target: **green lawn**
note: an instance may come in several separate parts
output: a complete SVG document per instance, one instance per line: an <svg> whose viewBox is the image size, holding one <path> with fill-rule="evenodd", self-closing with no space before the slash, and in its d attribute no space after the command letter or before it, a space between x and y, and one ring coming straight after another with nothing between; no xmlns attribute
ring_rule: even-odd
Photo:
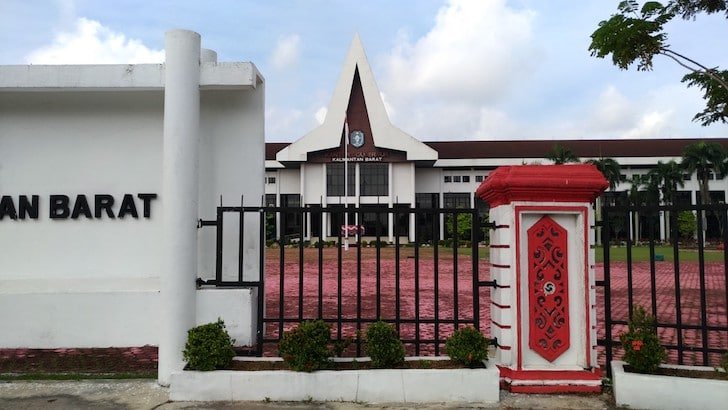
<svg viewBox="0 0 728 410"><path fill-rule="evenodd" d="M648 246L633 246L631 249L632 262L649 262L650 251ZM623 262L627 261L627 246L610 247L610 260L614 262ZM685 262L697 262L699 259L697 249L679 249L679 260ZM655 246L655 255L664 255L664 261L673 262L674 251L671 246ZM705 262L722 262L724 257L722 250L705 250L704 255ZM603 262L604 258L604 250L600 245L595 248L595 256L597 262Z"/></svg>

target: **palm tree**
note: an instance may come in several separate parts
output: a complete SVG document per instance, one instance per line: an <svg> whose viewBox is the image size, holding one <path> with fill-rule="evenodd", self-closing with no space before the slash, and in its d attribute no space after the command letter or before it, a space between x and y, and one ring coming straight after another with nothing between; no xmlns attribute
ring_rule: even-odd
<svg viewBox="0 0 728 410"><path fill-rule="evenodd" d="M666 204L673 204L678 187L684 187L683 171L680 165L673 160L666 163L659 161L656 165L648 174L655 185L657 185L662 195L662 201Z"/></svg>
<svg viewBox="0 0 728 410"><path fill-rule="evenodd" d="M727 155L722 146L716 143L703 141L687 146L684 151L681 166L687 171L691 173L695 172L698 179L701 203L705 205L712 203L709 193L708 181L711 172L722 173L726 169L725 164ZM698 213L703 222L701 235L705 238L707 227L707 220L706 213L698 211ZM719 223L719 227L721 231L721 236L724 228L720 218L716 213Z"/></svg>
<svg viewBox="0 0 728 410"><path fill-rule="evenodd" d="M698 178L701 203L706 205L711 203L708 184L710 172L720 173L723 169L723 164L726 159L726 153L722 146L716 143L702 141L697 143L686 146L683 155L681 165L683 169L691 173L695 172Z"/></svg>
<svg viewBox="0 0 728 410"><path fill-rule="evenodd" d="M593 159L586 161L594 165L595 165L609 183L609 190L614 191L619 183L625 181L626 179L621 173L621 168L619 163L615 160L611 158L601 158L597 159Z"/></svg>
<svg viewBox="0 0 728 410"><path fill-rule="evenodd" d="M630 181L631 186L628 192L628 201L630 205L638 206L653 205L657 205L659 201L659 189L654 178L653 178L648 175L645 179L640 175L635 175Z"/></svg>
<svg viewBox="0 0 728 410"><path fill-rule="evenodd" d="M649 171L648 175L652 184L658 187L662 197L662 202L667 205L674 205L678 187L684 187L683 168L676 162L672 160L665 163L659 160L655 167ZM670 212L664 212L663 219L666 228L666 232L671 232L670 225L671 221ZM648 213L648 217L653 217L657 219L657 213L653 216Z"/></svg>
<svg viewBox="0 0 728 410"><path fill-rule="evenodd" d="M576 163L580 162L579 157L574 154L571 150L558 144L557 144L545 155L545 159L551 160L556 164Z"/></svg>

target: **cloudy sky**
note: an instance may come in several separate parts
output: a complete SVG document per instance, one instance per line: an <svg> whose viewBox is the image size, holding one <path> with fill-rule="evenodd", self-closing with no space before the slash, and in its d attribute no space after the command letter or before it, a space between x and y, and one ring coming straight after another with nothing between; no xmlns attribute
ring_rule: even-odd
<svg viewBox="0 0 728 410"><path fill-rule="evenodd" d="M590 57L587 49L596 24L616 11L617 0L574 1L570 0L370 0L357 2L345 0L229 0L225 1L139 0L0 0L0 64L142 63L163 61L164 30L183 27L201 33L204 47L217 50L220 61L253 61L267 80L266 135L267 141L290 141L302 136L322 120L352 36L359 32L393 123L421 140L440 140L728 137L728 125L701 126L690 119L704 106L699 92L680 83L684 70L670 61L658 58L653 72L620 71L608 61ZM728 20L719 16L701 16L695 21L670 23L669 30L672 48L709 66L728 67L728 52L716 45L728 39Z"/></svg>

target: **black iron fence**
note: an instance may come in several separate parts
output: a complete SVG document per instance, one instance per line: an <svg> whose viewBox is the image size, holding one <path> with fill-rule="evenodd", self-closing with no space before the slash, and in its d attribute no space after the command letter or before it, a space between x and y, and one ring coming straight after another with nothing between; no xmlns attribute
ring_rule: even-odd
<svg viewBox="0 0 728 410"><path fill-rule="evenodd" d="M469 325L487 333L488 309L481 310L481 299L489 297L488 288L495 284L481 277L486 265L484 242L490 225L481 219L477 209L447 209L439 208L417 209L402 207L274 207L220 206L215 220L200 221L200 225L217 227L215 279L199 280L200 285L253 287L259 295L257 309L257 337L253 354L277 355L276 345L285 331L304 321L320 319L332 326L332 338L344 345L349 345L344 354L361 356L363 352L363 333L369 324L379 320L394 324L410 355L444 355L444 340L457 328ZM263 273L257 281L243 281L245 221L255 214L261 246L258 257ZM224 218L227 213L236 213L239 220L238 257L238 276L236 280L223 280L223 253L232 251L223 247Z"/></svg>
<svg viewBox="0 0 728 410"><path fill-rule="evenodd" d="M599 328L598 344L604 348L606 364L622 355L618 334L625 331L636 305L640 305L655 318L659 339L668 352L668 363L713 366L718 364L721 354L728 352L728 253L727 204L708 205L650 206L607 206L602 208L601 225L603 254L603 270L597 269L597 299L603 298L603 303L598 304L599 316L605 324Z"/></svg>

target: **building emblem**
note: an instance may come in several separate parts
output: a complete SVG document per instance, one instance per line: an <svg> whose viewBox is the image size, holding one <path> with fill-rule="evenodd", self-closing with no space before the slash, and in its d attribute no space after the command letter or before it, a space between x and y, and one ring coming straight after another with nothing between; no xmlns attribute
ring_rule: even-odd
<svg viewBox="0 0 728 410"><path fill-rule="evenodd" d="M350 141L351 145L357 148L361 148L364 144L364 135L363 131L357 130L351 132L350 137Z"/></svg>

